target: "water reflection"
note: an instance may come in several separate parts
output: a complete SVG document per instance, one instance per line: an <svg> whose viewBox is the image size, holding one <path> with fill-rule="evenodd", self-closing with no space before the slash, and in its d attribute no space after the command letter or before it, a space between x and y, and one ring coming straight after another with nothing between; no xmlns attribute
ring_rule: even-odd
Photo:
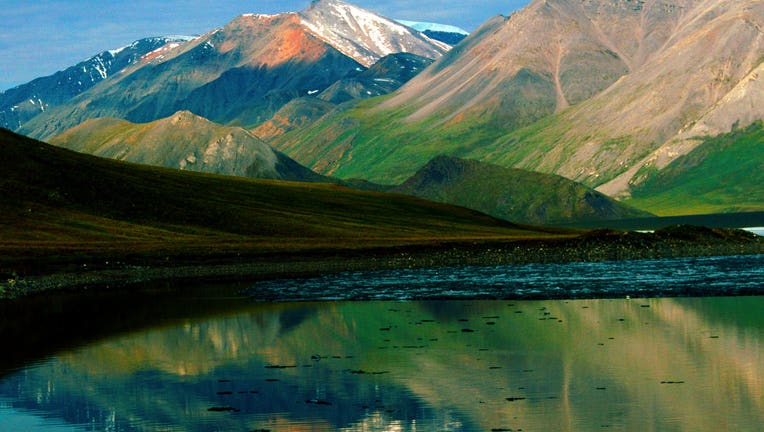
<svg viewBox="0 0 764 432"><path fill-rule="evenodd" d="M221 316L186 319L61 352L53 358L4 377L0 383L0 431L23 422L32 430L166 430L170 431L255 430L441 431L448 430L658 430L662 431L759 430L764 421L764 325L761 315L764 297L635 300L391 302L252 304Z"/></svg>

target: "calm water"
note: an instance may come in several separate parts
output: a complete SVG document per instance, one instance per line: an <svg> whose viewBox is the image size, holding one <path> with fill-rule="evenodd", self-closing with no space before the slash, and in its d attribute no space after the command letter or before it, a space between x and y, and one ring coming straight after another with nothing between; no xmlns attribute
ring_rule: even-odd
<svg viewBox="0 0 764 432"><path fill-rule="evenodd" d="M43 323L39 327L78 336L50 352L16 353L17 363L0 375L0 431L296 431L489 431L493 430L554 431L761 431L764 419L764 296L729 297L572 300L437 300L329 302L254 302L246 298L200 297L189 291L188 297L158 296L145 303L104 297L87 306L62 300L51 307L58 323ZM15 320L26 329L36 322L34 315L15 312Z"/></svg>

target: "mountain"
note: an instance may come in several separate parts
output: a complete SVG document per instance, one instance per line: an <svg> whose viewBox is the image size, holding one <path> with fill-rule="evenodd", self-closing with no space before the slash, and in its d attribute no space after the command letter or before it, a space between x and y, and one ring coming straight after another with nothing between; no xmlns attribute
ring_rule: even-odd
<svg viewBox="0 0 764 432"><path fill-rule="evenodd" d="M147 122L167 117L178 111L187 110L219 123L254 124L267 119L285 103L314 89L322 89L358 68L359 64L308 33L295 13L274 16L243 15L222 27L154 58L145 58L144 62L78 96L69 103L34 119L20 130L27 135L48 138L89 118L106 117L120 118L133 122Z"/></svg>
<svg viewBox="0 0 764 432"><path fill-rule="evenodd" d="M625 205L591 189L559 176L532 172L446 156L440 156L431 160L412 177L391 191L412 195L429 200L463 206L500 218L519 223L554 225L573 222L613 220L650 216L650 214Z"/></svg>
<svg viewBox="0 0 764 432"><path fill-rule="evenodd" d="M585 183L613 196L628 196L631 187L672 163L678 157L689 152L701 142L697 137L728 132L736 125L746 126L756 119L764 118L764 100L760 83L755 78L763 69L764 38L761 29L764 24L764 5L760 1L676 1L665 4L646 3L640 13L652 19L642 26L645 35L638 47L621 51L630 72L604 91L575 107L560 114L553 122L526 132L535 136L523 145L525 152L507 152L504 163L523 160L522 165L541 170L550 170ZM517 135L497 141L494 149L505 147ZM534 147L538 153L528 156L527 150ZM707 128L711 117L714 128Z"/></svg>
<svg viewBox="0 0 764 432"><path fill-rule="evenodd" d="M106 118L89 120L50 140L51 144L88 154L137 163L201 172L259 178L301 181L329 181L325 178L298 164L283 154L274 150L247 130L238 127L222 126L186 111L181 111L167 118L144 124L134 124L125 120Z"/></svg>
<svg viewBox="0 0 764 432"><path fill-rule="evenodd" d="M26 135L47 139L88 119L102 117L121 118L132 122L143 123L171 116L175 112L187 110L218 123L254 127L266 121L292 99L314 95L323 91L340 79L358 74L379 59L391 53L404 51L430 58L439 58L450 46L429 39L418 32L366 10L335 0L313 1L303 12L274 15L246 14L238 17L223 27L168 50L145 56L118 74L102 82L63 105L48 110L17 129Z"/></svg>
<svg viewBox="0 0 764 432"><path fill-rule="evenodd" d="M764 95L759 75L764 67L764 4L751 0L676 0L656 2L538 0L509 17L494 17L390 97L363 102L353 109L327 116L306 131L294 131L273 144L307 166L341 177L361 177L383 183L403 181L434 156L444 154L565 176L613 196L626 197L633 188L700 144L703 136L729 132L736 124L741 128L764 116Z"/></svg>
<svg viewBox="0 0 764 432"><path fill-rule="evenodd" d="M429 38L432 39L443 42L449 45L455 45L459 43L466 38L466 35L459 33L455 33L442 31L432 30L424 30L422 33Z"/></svg>
<svg viewBox="0 0 764 432"><path fill-rule="evenodd" d="M456 26L437 23L402 20L397 20L397 22L421 32L425 32L430 31L434 32L449 33L459 34L466 37L469 33L468 31Z"/></svg>
<svg viewBox="0 0 764 432"><path fill-rule="evenodd" d="M139 40L119 49L105 51L73 66L49 76L40 78L0 93L0 127L12 129L18 128L32 118L46 110L64 103L127 67L140 61L142 57L162 48L172 48L190 39L186 37L153 37Z"/></svg>

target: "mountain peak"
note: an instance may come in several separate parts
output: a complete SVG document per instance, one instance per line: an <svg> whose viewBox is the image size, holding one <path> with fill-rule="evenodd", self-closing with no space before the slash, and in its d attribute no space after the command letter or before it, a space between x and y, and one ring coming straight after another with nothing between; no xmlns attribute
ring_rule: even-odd
<svg viewBox="0 0 764 432"><path fill-rule="evenodd" d="M232 21L235 22L238 20L247 20L249 21L254 20L264 25L267 25L279 20L283 20L292 17L297 16L297 12L282 12L284 13L272 14L248 13L242 14Z"/></svg>
<svg viewBox="0 0 764 432"><path fill-rule="evenodd" d="M186 110L182 110L177 112L167 119L170 123L174 125L181 124L188 124L196 122L208 122L210 121L195 114L190 111Z"/></svg>
<svg viewBox="0 0 764 432"><path fill-rule="evenodd" d="M429 39L417 31L376 13L339 0L314 0L306 9L299 13L303 25L319 38L330 44L344 54L367 67L373 64L382 57L397 52L408 52L432 59L437 59L450 49L449 45Z"/></svg>

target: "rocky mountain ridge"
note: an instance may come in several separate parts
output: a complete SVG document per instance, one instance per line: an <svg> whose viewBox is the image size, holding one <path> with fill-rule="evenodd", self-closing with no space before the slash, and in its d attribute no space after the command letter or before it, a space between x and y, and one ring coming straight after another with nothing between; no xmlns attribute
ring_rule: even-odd
<svg viewBox="0 0 764 432"><path fill-rule="evenodd" d="M408 27L338 0L319 0L301 12L272 15L244 14L226 25L178 46L165 45L64 103L36 114L19 129L30 136L49 138L89 119L106 116L146 124L186 111L226 126L241 126L309 168L326 175L392 184L404 182L439 154L566 177L614 197L626 198L639 190L638 203L655 203L643 191L654 191L662 172L671 173L673 190L680 190L676 179L708 165L734 171L717 152L708 151L707 137L736 131L764 118L764 91L759 76L764 70L764 4L756 0L535 0L512 16L495 16L451 50ZM734 209L735 193L713 195L721 203L714 209ZM416 51L421 55L398 53L384 56L393 50ZM710 165L695 160L711 156L717 159ZM764 157L756 151L751 155L754 165ZM393 92L382 98L366 98ZM179 164L175 154L170 163Z"/></svg>

